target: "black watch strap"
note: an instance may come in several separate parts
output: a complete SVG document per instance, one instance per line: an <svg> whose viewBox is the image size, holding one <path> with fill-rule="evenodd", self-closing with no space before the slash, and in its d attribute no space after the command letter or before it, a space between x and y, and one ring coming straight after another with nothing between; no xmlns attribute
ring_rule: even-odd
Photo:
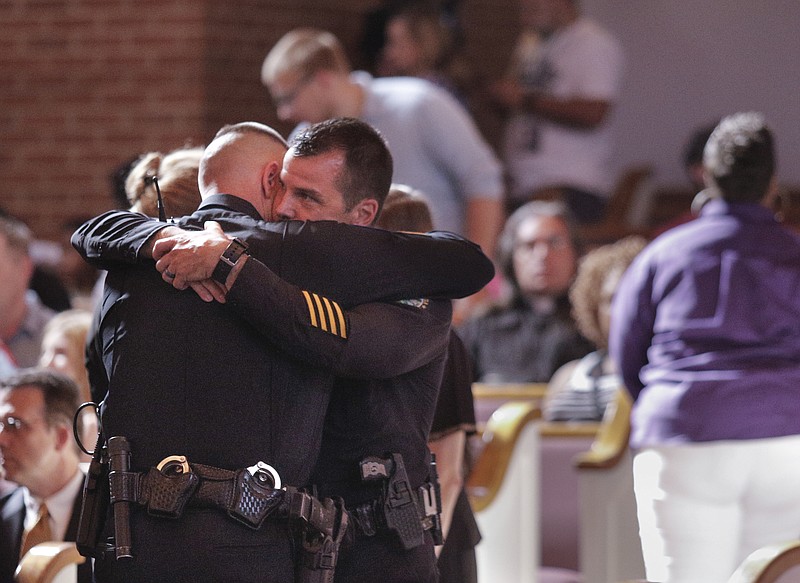
<svg viewBox="0 0 800 583"><path fill-rule="evenodd" d="M224 286L231 271L243 254L247 253L248 246L247 243L238 238L234 238L221 256L216 266L211 278Z"/></svg>

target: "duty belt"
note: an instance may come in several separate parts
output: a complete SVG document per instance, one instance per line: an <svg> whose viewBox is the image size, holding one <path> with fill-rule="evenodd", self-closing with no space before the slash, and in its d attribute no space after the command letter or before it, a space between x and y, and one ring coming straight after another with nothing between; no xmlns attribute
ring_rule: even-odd
<svg viewBox="0 0 800 583"><path fill-rule="evenodd" d="M299 519L313 526L324 524L328 521L329 510L318 500L309 494L291 487L283 487L278 473L270 466L262 462L248 468L229 470L196 463L189 464L183 456L172 456L166 458L156 467L144 472L111 472L109 479L111 494L111 502L126 501L144 507L150 515L178 519L186 508L218 508L224 511L232 518L253 529L258 529L269 515L276 513L276 517Z"/></svg>

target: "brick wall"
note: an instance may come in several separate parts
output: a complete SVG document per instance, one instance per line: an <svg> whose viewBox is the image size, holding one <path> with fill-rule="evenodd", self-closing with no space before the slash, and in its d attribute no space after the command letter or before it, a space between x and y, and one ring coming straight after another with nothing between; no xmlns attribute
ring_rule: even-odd
<svg viewBox="0 0 800 583"><path fill-rule="evenodd" d="M279 37L296 26L316 26L335 31L354 55L364 13L380 3L376 0L135 0L0 0L0 207L24 219L39 237L57 239L72 230L63 226L113 207L110 175L123 162L149 149L166 151L184 144L204 144L222 124L249 119L263 121L286 133L291 128L278 122L258 75L263 57ZM493 76L513 40L513 30L497 20L508 20L513 0L468 0L464 12L469 53L479 77ZM483 122L492 134L490 115Z"/></svg>

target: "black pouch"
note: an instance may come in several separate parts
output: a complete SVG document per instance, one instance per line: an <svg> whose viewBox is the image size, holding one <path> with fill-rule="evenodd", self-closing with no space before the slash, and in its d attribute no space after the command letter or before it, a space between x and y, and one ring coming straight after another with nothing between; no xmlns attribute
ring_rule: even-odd
<svg viewBox="0 0 800 583"><path fill-rule="evenodd" d="M150 468L145 478L145 489L144 496L148 513L154 516L173 518L180 518L189 500L196 490L199 484L199 477L192 472L188 472L174 475L167 475L155 468Z"/></svg>
<svg viewBox="0 0 800 583"><path fill-rule="evenodd" d="M233 500L228 512L231 517L253 529L258 529L266 518L281 505L285 492L281 490L274 489L260 481L246 469L237 471Z"/></svg>

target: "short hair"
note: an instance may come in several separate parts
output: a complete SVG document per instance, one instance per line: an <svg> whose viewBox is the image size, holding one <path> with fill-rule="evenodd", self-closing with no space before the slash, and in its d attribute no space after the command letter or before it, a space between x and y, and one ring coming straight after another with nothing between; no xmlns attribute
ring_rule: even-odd
<svg viewBox="0 0 800 583"><path fill-rule="evenodd" d="M140 157L131 169L125 181L125 190L132 211L139 212L154 217L158 216L158 205L156 188L153 179L157 179L163 202L166 215L170 217L178 217L190 214L197 209L201 201L198 183L198 171L204 148L177 148L165 155L160 152L149 152Z"/></svg>
<svg viewBox="0 0 800 583"><path fill-rule="evenodd" d="M8 215L0 216L0 234L5 236L9 248L23 255L28 256L31 242L33 238L32 232L26 224L20 220Z"/></svg>
<svg viewBox="0 0 800 583"><path fill-rule="evenodd" d="M720 196L728 202L760 202L767 193L775 170L775 159L772 133L766 124L763 114L754 112L742 112L723 118L709 138L704 151L704 167L710 182L709 186L717 190Z"/></svg>
<svg viewBox="0 0 800 583"><path fill-rule="evenodd" d="M258 122L248 121L232 124L228 124L219 129L214 137L214 141L228 134L247 134L245 133L261 134L274 140L283 146L288 148L288 144L282 135L276 130L270 126Z"/></svg>
<svg viewBox="0 0 800 583"><path fill-rule="evenodd" d="M251 174L261 171L272 155L280 159L279 165L287 148L286 140L273 127L257 122L247 121L223 126L216 134L206 149L200 162L199 181L204 195L209 182L222 179L229 179L240 174ZM237 192L237 196L245 196L246 192ZM245 139L252 135L257 139Z"/></svg>
<svg viewBox="0 0 800 583"><path fill-rule="evenodd" d="M310 126L296 135L290 144L290 151L294 157L309 157L336 151L343 152L345 160L344 168L334 183L343 194L346 211L352 210L362 199L377 199L380 212L390 188L393 171L393 160L385 140L377 130L367 123L355 118L333 118Z"/></svg>
<svg viewBox="0 0 800 583"><path fill-rule="evenodd" d="M302 77L310 75L322 70L332 71L345 74L351 72L351 67L343 47L335 35L327 31L311 28L298 28L287 33L274 45L267 55L262 66L261 77L263 85L271 86L281 75L292 72Z"/></svg>
<svg viewBox="0 0 800 583"><path fill-rule="evenodd" d="M45 421L51 426L61 423L71 423L76 411L80 405L80 393L77 384L69 377L56 371L40 367L21 369L0 381L0 391L32 387L39 389L43 393Z"/></svg>
<svg viewBox="0 0 800 583"><path fill-rule="evenodd" d="M549 217L561 219L566 225L571 243L577 256L581 256L583 252L583 243L577 231L575 221L567 205L560 201L534 200L521 206L509 216L498 239L496 254L498 266L508 282L512 284L515 292L519 292L518 282L513 268L513 257L517 239L517 234L521 224L530 218L537 217Z"/></svg>
<svg viewBox="0 0 800 583"><path fill-rule="evenodd" d="M599 309L604 283L607 277L616 270L622 273L647 244L647 240L640 236L629 236L612 243L598 247L588 252L580 261L575 279L569 291L569 296L572 307L573 317L580 332L600 349L608 346L608 338L601 328L599 318Z"/></svg>
<svg viewBox="0 0 800 583"><path fill-rule="evenodd" d="M404 184L392 184L383 206L382 212L375 223L377 227L393 231L427 232L433 230L433 222L428 201L424 194Z"/></svg>

